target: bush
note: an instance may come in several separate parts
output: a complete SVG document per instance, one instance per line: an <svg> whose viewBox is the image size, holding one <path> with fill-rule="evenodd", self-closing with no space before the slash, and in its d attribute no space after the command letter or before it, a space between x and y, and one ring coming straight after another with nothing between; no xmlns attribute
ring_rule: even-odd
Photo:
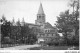
<svg viewBox="0 0 80 53"><path fill-rule="evenodd" d="M2 44L14 44L14 40L13 40L8 37L4 37L4 41L2 41Z"/></svg>
<svg viewBox="0 0 80 53"><path fill-rule="evenodd" d="M55 40L51 41L53 40L44 42L44 44L46 44L50 46L58 46L59 44L59 42Z"/></svg>

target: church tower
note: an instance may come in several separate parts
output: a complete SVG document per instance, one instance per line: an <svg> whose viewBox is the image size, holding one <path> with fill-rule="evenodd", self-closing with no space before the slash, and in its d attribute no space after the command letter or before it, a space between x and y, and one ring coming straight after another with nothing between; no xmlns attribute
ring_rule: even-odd
<svg viewBox="0 0 80 53"><path fill-rule="evenodd" d="M24 18L22 18L21 26L24 26L25 24Z"/></svg>
<svg viewBox="0 0 80 53"><path fill-rule="evenodd" d="M38 25L43 25L45 22L45 15L43 10L42 3L40 3L40 5L37 15L37 20L35 20L35 24Z"/></svg>

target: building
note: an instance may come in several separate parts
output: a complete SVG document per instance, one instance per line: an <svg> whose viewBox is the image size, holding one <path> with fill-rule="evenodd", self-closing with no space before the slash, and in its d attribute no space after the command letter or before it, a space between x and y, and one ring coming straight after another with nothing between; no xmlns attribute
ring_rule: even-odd
<svg viewBox="0 0 80 53"><path fill-rule="evenodd" d="M43 10L42 4L40 2L40 6L37 14L37 19L35 20L35 24L40 26L41 31L40 29L41 33L40 31L37 36L38 38L38 42L43 41L49 41L49 40L57 35L57 28L52 26L48 21L47 23L45 19L46 17L46 16Z"/></svg>
<svg viewBox="0 0 80 53"><path fill-rule="evenodd" d="M24 24L30 26L28 27L33 29L35 34L37 34L38 42L39 43L41 41L48 41L52 38L57 37L55 36L59 33L57 33L57 28L52 26L49 22L46 22L46 18L45 20L46 16L43 9L42 4L41 2L40 5L37 15L37 19L35 20L35 24L29 23L25 23L24 18L23 19L21 23L21 26L24 26ZM20 22L19 19L18 22ZM13 22L14 24L14 19Z"/></svg>

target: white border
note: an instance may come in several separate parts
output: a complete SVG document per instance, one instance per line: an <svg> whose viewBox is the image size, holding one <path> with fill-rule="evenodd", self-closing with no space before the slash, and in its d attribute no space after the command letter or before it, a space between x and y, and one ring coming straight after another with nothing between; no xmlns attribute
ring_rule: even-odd
<svg viewBox="0 0 80 53"><path fill-rule="evenodd" d="M0 53L39 53L37 52L42 53L55 53L53 52L58 53L80 53L80 51L78 50L0 50Z"/></svg>

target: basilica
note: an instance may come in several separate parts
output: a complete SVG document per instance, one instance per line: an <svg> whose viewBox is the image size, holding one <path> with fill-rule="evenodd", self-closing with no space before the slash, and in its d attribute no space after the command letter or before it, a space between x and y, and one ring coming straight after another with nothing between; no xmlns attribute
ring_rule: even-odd
<svg viewBox="0 0 80 53"><path fill-rule="evenodd" d="M45 20L46 16L43 9L42 4L41 2L40 5L37 15L37 19L35 20L35 24L29 23L25 23L24 18L22 22L21 21L21 26L23 26L25 24L29 26L29 28L33 28L34 29L34 33L37 34L38 42L39 43L41 41L50 41L52 37L53 38L56 37L57 33L57 28L52 26L49 22L46 22L46 18ZM14 19L13 22L14 24ZM18 20L18 22L19 22L19 21Z"/></svg>
<svg viewBox="0 0 80 53"><path fill-rule="evenodd" d="M37 32L38 42L43 41L51 41L49 40L57 35L57 31L56 27L54 27L48 22L46 22L46 18L45 20L46 16L43 10L42 3L40 3L40 5L37 15L37 19L35 20L35 24L29 24L28 23L29 27L33 27L39 29L35 32Z"/></svg>

